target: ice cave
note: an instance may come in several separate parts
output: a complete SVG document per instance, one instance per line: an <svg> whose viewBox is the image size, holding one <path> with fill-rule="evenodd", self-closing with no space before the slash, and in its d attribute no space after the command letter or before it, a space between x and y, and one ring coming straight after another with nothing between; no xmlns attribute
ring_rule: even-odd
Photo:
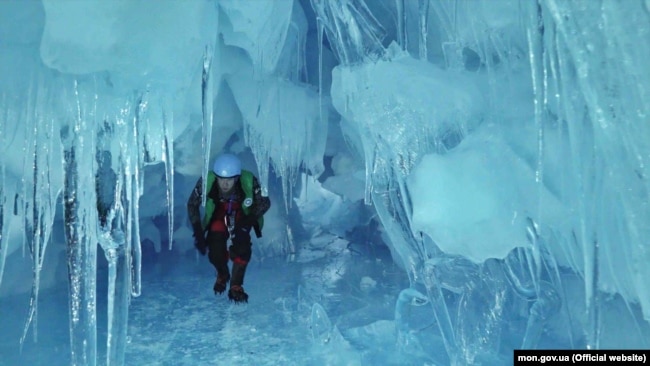
<svg viewBox="0 0 650 366"><path fill-rule="evenodd" d="M650 22L650 0L2 0L0 12L0 365L513 365L513 350L650 349ZM207 176L217 155L230 152L258 177L264 195L272 201L261 238L254 238L245 286L250 297L247 304L236 304L211 290L216 270L195 248L186 203L196 181Z"/></svg>

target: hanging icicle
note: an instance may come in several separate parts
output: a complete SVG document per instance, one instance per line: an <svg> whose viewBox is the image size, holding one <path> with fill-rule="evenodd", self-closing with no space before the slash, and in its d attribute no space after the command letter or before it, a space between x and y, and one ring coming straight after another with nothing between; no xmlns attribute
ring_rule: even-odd
<svg viewBox="0 0 650 366"><path fill-rule="evenodd" d="M168 249L172 251L174 227L174 170L173 127L173 115L168 117L164 110L162 114L163 132L163 162L165 166L166 195L167 203L168 229Z"/></svg>
<svg viewBox="0 0 650 366"><path fill-rule="evenodd" d="M213 82L211 78L212 70L212 60L213 54L212 47L208 45L205 49L202 73L202 155L204 159L203 165L202 176L202 197L201 207L205 205L207 194L206 190L207 174L210 168L210 155L212 138L213 118Z"/></svg>
<svg viewBox="0 0 650 366"><path fill-rule="evenodd" d="M65 232L67 246L70 313L71 363L75 365L95 365L97 353L96 294L97 237L96 232L97 215L94 175L86 173L94 171L94 127L96 123L90 108L94 108L94 101L89 104L86 97L75 81L73 95L77 107L69 111L73 122L61 128L61 138L63 145L63 158L64 186L63 197Z"/></svg>
<svg viewBox="0 0 650 366"><path fill-rule="evenodd" d="M31 164L24 169L31 169L32 173L31 181L33 186L29 196L25 197L26 204L24 221L30 231L27 235L32 263L32 284L29 313L21 339L21 348L24 342L31 325L34 342L38 341L38 303L42 269L47 247L51 237L51 231L54 220L56 201L58 194L55 188L59 184L53 184L52 177L56 154L53 119L44 107L50 102L49 95L41 86L42 81L38 80L39 85L33 89L35 94L28 104L27 119L25 125L28 134L26 150L30 152Z"/></svg>

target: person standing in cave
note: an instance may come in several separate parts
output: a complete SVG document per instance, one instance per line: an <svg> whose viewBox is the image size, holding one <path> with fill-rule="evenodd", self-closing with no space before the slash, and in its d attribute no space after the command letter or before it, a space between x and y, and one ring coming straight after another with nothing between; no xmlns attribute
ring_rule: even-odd
<svg viewBox="0 0 650 366"><path fill-rule="evenodd" d="M188 212L194 235L196 248L203 256L209 251L209 260L216 269L217 276L213 289L216 295L224 292L229 281L230 285L228 296L230 300L238 303L248 301L248 295L242 287L247 266L251 258L252 248L250 232L252 228L258 238L262 236L263 216L270 207L271 203L269 198L262 195L258 179L249 171L241 169L241 162L237 156L230 154L222 154L214 161L213 170L208 173L206 190L207 194L204 218L200 218L200 207L202 199L202 177L197 182L188 201ZM228 266L229 258L232 262L232 276ZM228 249L228 239L233 243Z"/></svg>

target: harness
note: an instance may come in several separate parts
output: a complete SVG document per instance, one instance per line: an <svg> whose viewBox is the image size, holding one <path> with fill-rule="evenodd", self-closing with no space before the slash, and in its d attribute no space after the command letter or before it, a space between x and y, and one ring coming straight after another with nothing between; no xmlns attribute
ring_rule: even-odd
<svg viewBox="0 0 650 366"><path fill-rule="evenodd" d="M226 210L224 217L224 223L230 235L231 235L232 237L235 224L235 222L236 210L231 206L233 206L234 196L235 195L231 194L227 201L227 205Z"/></svg>

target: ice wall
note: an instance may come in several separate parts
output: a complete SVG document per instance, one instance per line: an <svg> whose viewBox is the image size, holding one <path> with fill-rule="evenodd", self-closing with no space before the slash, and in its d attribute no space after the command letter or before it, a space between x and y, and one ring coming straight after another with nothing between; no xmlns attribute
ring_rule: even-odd
<svg viewBox="0 0 650 366"><path fill-rule="evenodd" d="M504 1L485 3L445 1L394 2L398 33L385 35L372 13L355 1L312 2L341 63L333 72L332 98L334 107L353 127L357 150L362 152L366 165L366 201L371 199L412 282L427 287L452 362L469 362L479 355L466 353L477 340L459 323L465 313L454 314L440 291L442 287L453 288L466 298L473 290L455 287L446 281L454 275L441 269L437 259L458 255L472 260L482 269L495 259L499 265L485 288L500 289L499 271L515 289L539 306L532 307L523 345L534 347L539 311L558 311L556 293L569 291L562 274L572 272L583 278L584 302L588 315L577 320L585 330L581 340L588 347L598 347L604 293L620 293L627 302L640 306L647 321L650 307L646 289L638 280L648 275L638 263L648 260L647 237L648 198L647 163L647 75L641 75L639 69L648 51L642 42L648 31L647 4L639 1L620 7L614 2L530 2ZM418 70L416 78L389 76L407 62L406 71ZM524 271L513 271L511 259L522 247L525 255L514 260ZM639 34L630 33L624 25L628 20L641 29ZM505 315L486 310L484 320ZM440 49L442 58L431 57L430 47ZM457 72L471 81L449 80ZM409 53L400 58L397 45ZM438 33L438 45L428 35ZM382 71L368 76L373 68ZM434 65L443 65L441 73Z"/></svg>
<svg viewBox="0 0 650 366"><path fill-rule="evenodd" d="M170 238L174 227L173 216L174 136L187 127L188 119L174 120L174 113L186 114L194 105L185 102L209 45L214 49L217 20L215 3L197 1L179 7L177 2L153 3L142 1L107 5L103 2L2 2L2 86L0 90L1 136L3 142L0 251L2 271L8 255L17 264L22 256L31 258L31 268L11 265L12 272L3 277L3 290L23 291L8 281L20 283L22 278L32 277L29 314L20 342L38 339L38 299L42 280L43 264L48 251L65 249L67 259L70 315L71 360L73 364L96 364L98 359L96 271L98 255L104 257L109 269L108 318L109 335L106 339L106 364L123 364L129 300L141 292L140 269L141 258L140 213L149 216L164 215L169 218ZM138 203L143 193L143 175L147 165L162 163L165 167L163 196L157 199L166 205L141 211ZM65 243L51 242L54 224L64 226Z"/></svg>

